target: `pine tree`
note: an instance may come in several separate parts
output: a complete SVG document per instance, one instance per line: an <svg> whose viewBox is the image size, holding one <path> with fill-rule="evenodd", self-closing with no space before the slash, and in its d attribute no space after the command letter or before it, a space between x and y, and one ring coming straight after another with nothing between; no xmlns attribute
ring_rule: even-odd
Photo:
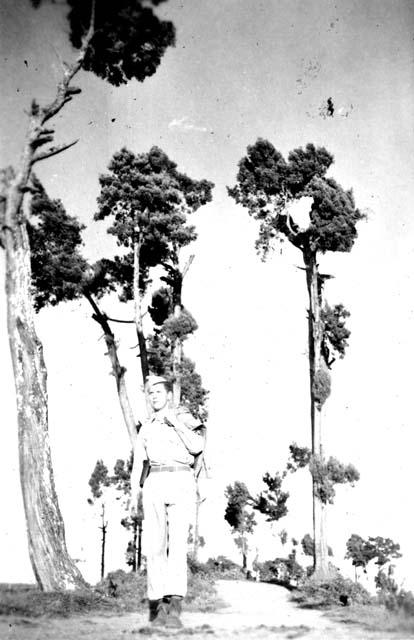
<svg viewBox="0 0 414 640"><path fill-rule="evenodd" d="M325 578L329 576L328 551L325 522L326 514L326 502L320 490L318 470L325 466L321 425L323 407L330 394L331 388L330 368L336 355L343 357L349 333L344 326L344 321L348 313L341 304L333 309L325 305L323 294L325 281L331 276L319 272L319 257L329 251L350 252L357 236L356 224L365 216L355 207L352 191L346 191L332 178L325 175L333 162L333 156L324 148L309 144L304 148L298 148L290 152L287 160L269 141L259 138L254 145L248 147L246 156L240 159L236 185L228 190L231 197L245 208L260 224L256 246L264 260L277 239L286 239L300 251L303 259L309 303L308 316L308 337L311 411L311 439L315 473L313 477L313 524L315 545L314 568L314 577ZM304 197L312 198L308 224L302 227L294 220L290 205Z"/></svg>

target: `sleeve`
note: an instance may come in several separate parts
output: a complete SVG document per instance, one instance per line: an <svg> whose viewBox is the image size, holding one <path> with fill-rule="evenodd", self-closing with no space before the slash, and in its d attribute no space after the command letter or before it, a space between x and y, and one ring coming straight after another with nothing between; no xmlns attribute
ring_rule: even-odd
<svg viewBox="0 0 414 640"><path fill-rule="evenodd" d="M177 418L190 429L193 430L199 429L203 427L203 423L198 419L193 416L186 407L180 406L176 412Z"/></svg>
<svg viewBox="0 0 414 640"><path fill-rule="evenodd" d="M190 454L195 456L201 453L204 447L204 436L200 433L202 425L201 421L192 416L187 409L183 410L178 410L176 414L178 425L177 432Z"/></svg>

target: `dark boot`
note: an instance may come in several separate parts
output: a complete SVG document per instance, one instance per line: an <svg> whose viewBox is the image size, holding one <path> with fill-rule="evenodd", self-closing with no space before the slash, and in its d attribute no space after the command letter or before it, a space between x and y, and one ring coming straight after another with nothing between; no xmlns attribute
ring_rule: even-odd
<svg viewBox="0 0 414 640"><path fill-rule="evenodd" d="M149 620L153 626L166 626L168 613L166 603L161 599L156 600L149 600Z"/></svg>
<svg viewBox="0 0 414 640"><path fill-rule="evenodd" d="M168 615L167 616L167 626L171 628L182 628L183 624L180 618L182 609L182 596L164 596L164 602L167 606Z"/></svg>

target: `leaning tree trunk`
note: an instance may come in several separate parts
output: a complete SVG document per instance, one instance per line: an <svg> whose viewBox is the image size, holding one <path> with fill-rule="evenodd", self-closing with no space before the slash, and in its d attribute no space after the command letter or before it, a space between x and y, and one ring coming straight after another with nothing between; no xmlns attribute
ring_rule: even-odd
<svg viewBox="0 0 414 640"><path fill-rule="evenodd" d="M5 213L6 283L8 333L15 381L18 425L20 475L27 529L30 561L37 581L43 591L72 589L87 586L78 569L69 555L66 547L64 526L55 489L49 440L48 425L47 373L43 355L43 347L35 331L33 305L31 295L31 277L30 254L26 223L22 208L22 195L19 187L24 176L18 175L9 188Z"/></svg>
<svg viewBox="0 0 414 640"><path fill-rule="evenodd" d="M94 312L92 317L101 327L104 333L104 337L107 348L107 354L110 360L112 369L112 373L115 379L120 407L125 421L132 448L134 448L137 435L137 429L140 425L136 425L127 390L125 378L126 368L120 364L115 337L110 327L106 314L102 312L93 297L86 288L83 294L90 304Z"/></svg>
<svg viewBox="0 0 414 640"><path fill-rule="evenodd" d="M134 259L133 285L134 307L134 316L137 335L142 377L144 386L149 374L149 370L147 348L143 327L142 316L142 297L139 280L140 278L140 257L142 241L142 236L137 219L134 231L134 239L133 243Z"/></svg>
<svg viewBox="0 0 414 640"><path fill-rule="evenodd" d="M321 318L322 301L321 282L319 275L315 252L304 252L304 258L306 269L307 287L309 298L308 325L309 361L310 381L311 419L312 449L312 456L323 463L322 412L322 403L317 396L316 390L318 382L324 371L325 367L322 357L322 346L323 330ZM317 481L313 478L312 482L313 498L314 565L314 578L323 579L329 576L328 546L326 536L326 506L319 497Z"/></svg>

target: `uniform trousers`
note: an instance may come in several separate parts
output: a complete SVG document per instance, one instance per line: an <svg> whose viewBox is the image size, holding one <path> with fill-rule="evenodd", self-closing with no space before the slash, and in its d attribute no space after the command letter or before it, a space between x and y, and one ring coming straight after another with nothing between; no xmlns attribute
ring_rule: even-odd
<svg viewBox="0 0 414 640"><path fill-rule="evenodd" d="M187 543L189 528L194 512L195 502L195 483L193 471L164 471L148 474L143 490L144 524L144 546L147 558L147 591L149 600L157 600L166 595L174 595L185 596L187 589Z"/></svg>

